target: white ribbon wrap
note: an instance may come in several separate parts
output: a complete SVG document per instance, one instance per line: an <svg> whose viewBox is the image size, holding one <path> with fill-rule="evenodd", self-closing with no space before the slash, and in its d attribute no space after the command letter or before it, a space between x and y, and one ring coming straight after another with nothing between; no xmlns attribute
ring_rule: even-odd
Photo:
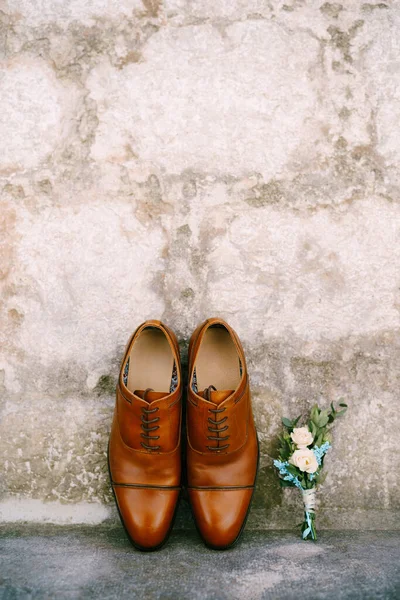
<svg viewBox="0 0 400 600"><path fill-rule="evenodd" d="M310 488L312 489L302 490L302 495L304 506L305 511L311 513L315 513L316 501L316 488Z"/></svg>
<svg viewBox="0 0 400 600"><path fill-rule="evenodd" d="M312 539L316 539L315 529L313 527L312 519L315 514L316 498L316 488L311 488L313 489L302 490L302 494L305 512L305 522L307 526L304 529L302 535L303 539L307 539L308 535L311 534Z"/></svg>

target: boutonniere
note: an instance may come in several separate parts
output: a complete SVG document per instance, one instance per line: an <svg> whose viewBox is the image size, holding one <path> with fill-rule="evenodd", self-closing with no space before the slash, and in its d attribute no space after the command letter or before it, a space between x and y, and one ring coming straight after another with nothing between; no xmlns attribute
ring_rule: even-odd
<svg viewBox="0 0 400 600"><path fill-rule="evenodd" d="M279 473L281 487L296 487L301 490L304 506L304 520L301 531L303 539L317 539L315 524L316 498L316 489L318 484L322 482L322 472L325 453L331 448L332 439L329 431L337 417L344 414L347 409L346 403L340 402L338 410L331 404L329 409L322 410L316 405L312 408L307 423L300 427L296 427L301 420L301 415L292 421L286 418L281 419L285 429L279 437L280 444L278 460L274 460L274 465Z"/></svg>

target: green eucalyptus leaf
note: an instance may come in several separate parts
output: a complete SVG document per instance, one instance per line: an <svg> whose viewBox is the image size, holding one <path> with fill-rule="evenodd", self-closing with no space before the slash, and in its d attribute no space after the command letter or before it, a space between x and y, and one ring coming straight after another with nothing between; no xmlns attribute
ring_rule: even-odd
<svg viewBox="0 0 400 600"><path fill-rule="evenodd" d="M282 488L291 487L295 487L295 486L292 482L283 480L284 479L280 479L280 484Z"/></svg>
<svg viewBox="0 0 400 600"><path fill-rule="evenodd" d="M315 413L311 415L311 421L314 422L317 427L319 427L319 420L320 416L319 411L317 412L313 412Z"/></svg>
<svg viewBox="0 0 400 600"><path fill-rule="evenodd" d="M282 420L283 425L288 428L291 429L292 427L292 421L285 417L283 417Z"/></svg>
<svg viewBox="0 0 400 600"><path fill-rule="evenodd" d="M327 412L328 411L322 411L318 419L318 423L317 424L319 428L325 427L328 423L329 419Z"/></svg>
<svg viewBox="0 0 400 600"><path fill-rule="evenodd" d="M310 415L311 421L312 419L315 423L316 418L317 420L320 412L320 411L317 405L314 405L311 410Z"/></svg>
<svg viewBox="0 0 400 600"><path fill-rule="evenodd" d="M289 458L291 454L291 450L290 450L286 448L282 448L281 451L280 455L282 460L285 461Z"/></svg>
<svg viewBox="0 0 400 600"><path fill-rule="evenodd" d="M291 474L295 476L300 476L301 474L301 472L293 465L288 465L287 467L287 471Z"/></svg>
<svg viewBox="0 0 400 600"><path fill-rule="evenodd" d="M335 419L337 414L335 409L334 406L333 401L330 406L331 411L328 411L328 420L329 424L331 424L333 423Z"/></svg>
<svg viewBox="0 0 400 600"><path fill-rule="evenodd" d="M299 415L293 422L292 424L294 428L295 427L301 418L302 415Z"/></svg>

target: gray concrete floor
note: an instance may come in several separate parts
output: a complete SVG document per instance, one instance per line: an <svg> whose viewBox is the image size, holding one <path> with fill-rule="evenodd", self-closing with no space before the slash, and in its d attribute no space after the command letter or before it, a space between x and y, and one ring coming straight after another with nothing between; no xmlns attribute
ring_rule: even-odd
<svg viewBox="0 0 400 600"><path fill-rule="evenodd" d="M129 598L173 600L290 599L400 599L400 532L321 532L318 543L300 541L295 532L264 532L246 531L236 548L221 553L206 549L195 532L175 531L166 546L158 552L144 554L134 550L129 544L121 527L111 526L90 527L24 526L0 526L0 599L15 600L35 598L93 598L100 599Z"/></svg>

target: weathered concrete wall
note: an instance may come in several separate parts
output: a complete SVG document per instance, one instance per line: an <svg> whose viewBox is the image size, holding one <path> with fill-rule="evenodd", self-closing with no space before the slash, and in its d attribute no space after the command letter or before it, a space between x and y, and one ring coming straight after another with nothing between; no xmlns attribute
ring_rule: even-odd
<svg viewBox="0 0 400 600"><path fill-rule="evenodd" d="M238 330L247 351L263 455L252 526L282 527L300 520L300 500L294 490L281 492L271 466L282 415L294 416L318 401L325 403L344 397L351 407L347 417L337 423L333 450L327 460L329 475L320 493L321 527L398 527L400 504L398 447L400 362L400 194L400 3L350 0L341 4L307 0L206 0L11 0L0 2L1 335L0 514L1 519L100 520L112 515L105 452L113 405L113 391L123 348L132 330L145 318L161 318L176 330L184 348L195 325L207 316L222 315Z"/></svg>

